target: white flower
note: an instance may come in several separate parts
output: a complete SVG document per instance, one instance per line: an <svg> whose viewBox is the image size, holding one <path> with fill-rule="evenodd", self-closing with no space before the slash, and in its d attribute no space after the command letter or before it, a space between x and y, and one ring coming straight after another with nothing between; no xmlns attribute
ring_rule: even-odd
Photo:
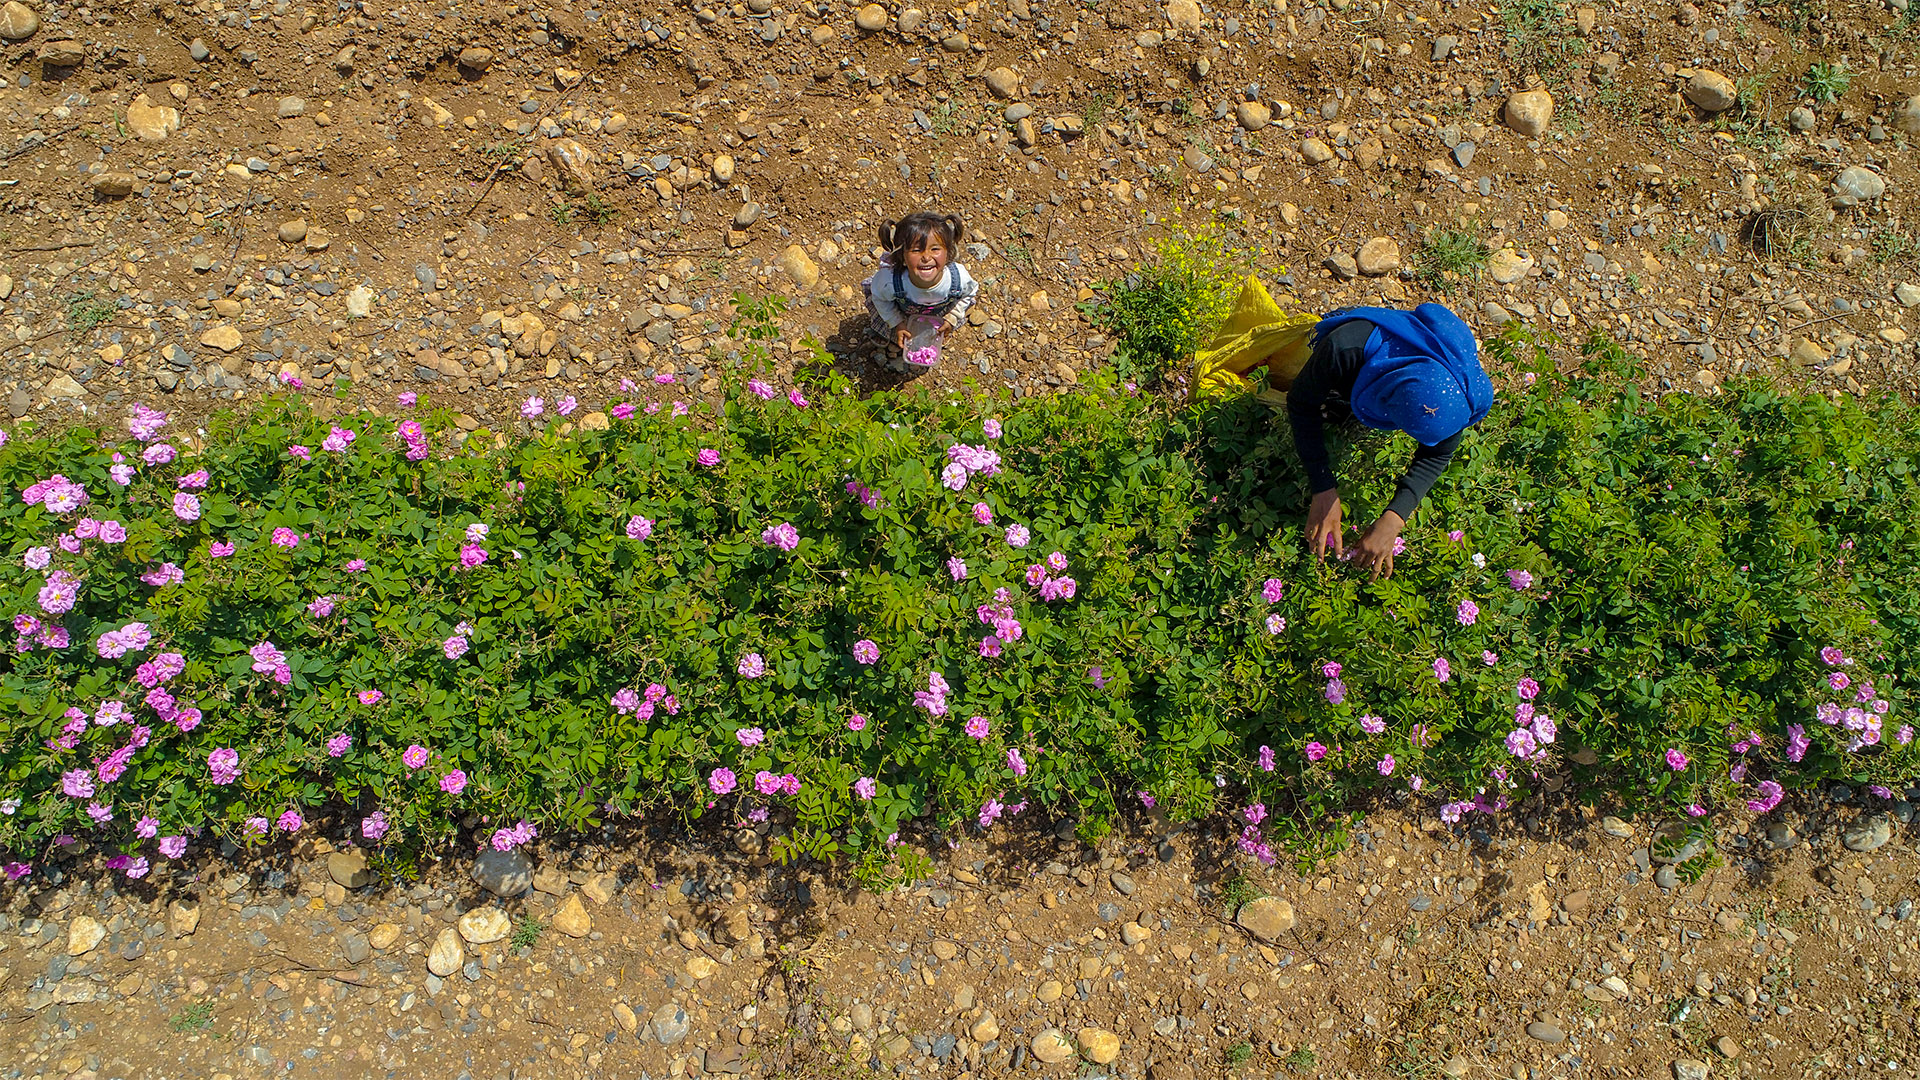
<svg viewBox="0 0 1920 1080"><path fill-rule="evenodd" d="M1470 559L1477 568L1484 569L1486 565L1486 558L1484 554L1476 552Z"/></svg>

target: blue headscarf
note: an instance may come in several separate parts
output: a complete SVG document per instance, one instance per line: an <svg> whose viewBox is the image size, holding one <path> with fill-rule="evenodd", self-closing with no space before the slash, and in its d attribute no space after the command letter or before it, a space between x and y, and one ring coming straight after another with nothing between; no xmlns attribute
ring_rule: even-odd
<svg viewBox="0 0 1920 1080"><path fill-rule="evenodd" d="M1444 306L1427 302L1410 311L1362 306L1334 313L1319 323L1316 335L1323 336L1345 323L1365 319L1377 328L1368 340L1365 364L1356 379L1350 397L1354 417L1370 428L1404 430L1423 445L1432 446L1479 422L1490 410L1495 391L1477 358L1477 345L1470 327Z"/></svg>

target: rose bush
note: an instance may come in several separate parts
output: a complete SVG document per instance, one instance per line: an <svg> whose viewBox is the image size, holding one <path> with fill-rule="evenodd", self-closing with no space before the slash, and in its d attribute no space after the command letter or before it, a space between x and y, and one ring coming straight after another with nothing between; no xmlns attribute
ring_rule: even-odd
<svg viewBox="0 0 1920 1080"><path fill-rule="evenodd" d="M0 587L16 645L0 666L0 850L13 876L78 841L106 850L132 875L217 837L258 844L330 819L361 844L443 843L459 831L498 848L646 809L776 822L779 857L852 855L877 880L907 819L984 829L1036 805L1075 812L1089 831L1140 803L1182 816L1239 808L1246 851L1270 859L1281 827L1295 843L1368 795L1427 798L1447 817L1499 812L1546 785L1688 812L1777 803L1782 789L1834 777L1886 794L1915 774L1902 686L1920 627L1920 574L1911 550L1919 450L1909 409L1738 387L1719 398L1641 396L1618 350L1596 342L1583 372L1510 386L1411 525L1390 581L1310 558L1298 540L1308 494L1283 421L1250 399L1187 409L1095 377L1072 393L1019 400L854 394L835 376L781 399L743 380L704 401L667 379L634 390L603 428L560 421L501 445L463 438L450 413L404 397L394 414L321 415L295 394L222 419L194 439L138 405L125 431L18 432L0 448ZM1350 516L1366 521L1388 500L1405 438L1364 434L1342 445Z"/></svg>

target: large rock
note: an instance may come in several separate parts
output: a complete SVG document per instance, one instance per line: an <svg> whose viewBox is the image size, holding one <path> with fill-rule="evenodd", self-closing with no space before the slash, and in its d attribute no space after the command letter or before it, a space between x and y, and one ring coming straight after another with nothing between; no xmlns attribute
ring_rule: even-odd
<svg viewBox="0 0 1920 1080"><path fill-rule="evenodd" d="M67 955L71 957L83 956L97 947L106 936L106 930L98 921L89 916L82 915L75 918L69 925L67 945Z"/></svg>
<svg viewBox="0 0 1920 1080"><path fill-rule="evenodd" d="M855 15L855 24L858 29L869 33L879 31L885 28L889 21L887 9L877 2L861 7Z"/></svg>
<svg viewBox="0 0 1920 1080"><path fill-rule="evenodd" d="M1098 1028L1083 1028L1078 1031L1076 1039L1080 1051L1088 1060L1101 1065L1109 1064L1116 1060L1120 1052L1120 1041L1117 1035L1112 1032Z"/></svg>
<svg viewBox="0 0 1920 1080"><path fill-rule="evenodd" d="M1202 13L1198 4L1193 0L1168 0L1164 10L1169 23L1174 29L1198 33L1202 24Z"/></svg>
<svg viewBox="0 0 1920 1080"><path fill-rule="evenodd" d="M181 123L179 112L171 107L153 105L144 93L137 96L127 107L125 121L129 131L139 140L147 142L162 142L171 133L180 129Z"/></svg>
<svg viewBox="0 0 1920 1080"><path fill-rule="evenodd" d="M37 58L43 63L49 66L63 68L76 66L82 63L86 57L85 47L79 42L68 38L47 43L37 52Z"/></svg>
<svg viewBox="0 0 1920 1080"><path fill-rule="evenodd" d="M1738 88L1730 78L1716 71L1702 70L1697 72L1688 83L1684 91L1686 98L1696 106L1707 112L1718 113L1730 108L1738 101Z"/></svg>
<svg viewBox="0 0 1920 1080"><path fill-rule="evenodd" d="M1834 183L1835 192L1839 197L1857 202L1872 202L1885 193L1886 183L1880 175L1864 167L1856 165L1841 170Z"/></svg>
<svg viewBox="0 0 1920 1080"><path fill-rule="evenodd" d="M1388 237L1376 237L1366 242L1359 250L1356 256L1356 264L1359 271L1366 276L1381 276L1399 269L1402 262L1401 251L1396 241Z"/></svg>
<svg viewBox="0 0 1920 1080"><path fill-rule="evenodd" d="M504 899L524 894L531 886L533 867L531 859L521 850L501 852L490 848L481 852L476 859L472 874L474 880L489 892Z"/></svg>
<svg viewBox="0 0 1920 1080"><path fill-rule="evenodd" d="M989 70L985 75L985 82L990 92L996 97L1004 100L1012 98L1018 89L1020 80L1019 74L1010 68L1002 66Z"/></svg>
<svg viewBox="0 0 1920 1080"><path fill-rule="evenodd" d="M684 1040L691 1031L691 1019L682 1007L672 1001L668 1001L657 1009L650 1018L651 1029L656 1040L666 1047L674 1046Z"/></svg>
<svg viewBox="0 0 1920 1080"><path fill-rule="evenodd" d="M1920 305L1920 284L1909 282L1896 286L1895 297L1902 306L1908 308L1913 308Z"/></svg>
<svg viewBox="0 0 1920 1080"><path fill-rule="evenodd" d="M1843 832L1843 842L1849 850L1862 853L1876 850L1889 842L1892 836L1892 822L1885 814L1877 814L1857 821Z"/></svg>
<svg viewBox="0 0 1920 1080"><path fill-rule="evenodd" d="M1036 1035L1031 1044L1031 1053L1044 1064L1057 1064L1065 1061L1074 1056L1075 1048L1060 1029L1048 1028Z"/></svg>
<svg viewBox="0 0 1920 1080"><path fill-rule="evenodd" d="M136 178L130 173L116 171L98 174L90 182L91 191L97 196L103 198L121 198L131 194L136 184Z"/></svg>
<svg viewBox="0 0 1920 1080"><path fill-rule="evenodd" d="M458 66L474 72L481 73L488 71L494 60L494 50L480 46L470 46L459 53L457 59Z"/></svg>
<svg viewBox="0 0 1920 1080"><path fill-rule="evenodd" d="M239 330L230 324L221 324L203 333L200 339L201 343L227 353L233 352L243 344L243 338ZM366 870L364 856L354 855L361 861L361 872L370 882L372 875ZM340 882L345 887L353 887L344 882Z"/></svg>
<svg viewBox="0 0 1920 1080"><path fill-rule="evenodd" d="M461 969L465 962L465 950L459 935L453 927L446 927L441 930L429 953L427 961L428 970L435 976L445 979Z"/></svg>
<svg viewBox="0 0 1920 1080"><path fill-rule="evenodd" d="M774 265L803 290L811 290L820 282L821 270L804 248L797 244L791 244L774 259Z"/></svg>
<svg viewBox="0 0 1920 1080"><path fill-rule="evenodd" d="M31 8L17 0L11 0L0 7L0 39L13 41L24 40L32 36L40 27L40 18Z"/></svg>
<svg viewBox="0 0 1920 1080"><path fill-rule="evenodd" d="M1301 143L1300 152L1308 165L1319 165L1331 160L1335 157L1334 150L1323 141L1317 138L1308 138Z"/></svg>
<svg viewBox="0 0 1920 1080"><path fill-rule="evenodd" d="M1264 941L1273 941L1295 926L1295 914L1289 902L1272 897L1262 897L1244 904L1236 915L1236 923L1254 936Z"/></svg>
<svg viewBox="0 0 1920 1080"><path fill-rule="evenodd" d="M374 883L376 876L369 867L366 857L362 852L335 852L327 857L327 868L330 879L345 888L359 888ZM210 331L203 338L203 343L220 347L225 351L232 351L232 347L225 347L206 339L214 336L217 331ZM238 337L236 330L233 336Z"/></svg>
<svg viewBox="0 0 1920 1080"><path fill-rule="evenodd" d="M572 938L585 938L592 930L592 920L577 893L568 896L552 917L551 924L554 929Z"/></svg>
<svg viewBox="0 0 1920 1080"><path fill-rule="evenodd" d="M492 943L507 938L511 932L511 921L504 911L494 905L487 905L470 911L460 917L457 923L458 932L466 943L475 945Z"/></svg>
<svg viewBox="0 0 1920 1080"><path fill-rule="evenodd" d="M1544 132L1554 113L1554 100L1551 94L1542 88L1515 93L1507 101L1504 115L1506 124L1514 131L1530 138L1538 137Z"/></svg>
<svg viewBox="0 0 1920 1080"><path fill-rule="evenodd" d="M1243 101L1236 106L1236 120L1240 127L1248 131L1259 131L1271 123L1271 109L1263 103L1256 101Z"/></svg>
<svg viewBox="0 0 1920 1080"><path fill-rule="evenodd" d="M1488 272L1495 282L1502 284L1509 284L1521 280L1536 264L1531 257L1521 255L1509 247L1503 247L1488 258Z"/></svg>
<svg viewBox="0 0 1920 1080"><path fill-rule="evenodd" d="M1911 135L1920 136L1920 94L1915 94L1893 110L1891 120L1895 129Z"/></svg>

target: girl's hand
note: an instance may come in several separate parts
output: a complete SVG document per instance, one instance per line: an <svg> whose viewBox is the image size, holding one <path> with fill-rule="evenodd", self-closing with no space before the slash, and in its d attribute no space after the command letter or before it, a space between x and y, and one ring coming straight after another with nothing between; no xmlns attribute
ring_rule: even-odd
<svg viewBox="0 0 1920 1080"><path fill-rule="evenodd" d="M938 329L939 334L943 342L957 329L957 324L949 318L943 318Z"/></svg>
<svg viewBox="0 0 1920 1080"><path fill-rule="evenodd" d="M894 338L897 345L904 353L912 336L911 332L904 325L896 329Z"/></svg>

